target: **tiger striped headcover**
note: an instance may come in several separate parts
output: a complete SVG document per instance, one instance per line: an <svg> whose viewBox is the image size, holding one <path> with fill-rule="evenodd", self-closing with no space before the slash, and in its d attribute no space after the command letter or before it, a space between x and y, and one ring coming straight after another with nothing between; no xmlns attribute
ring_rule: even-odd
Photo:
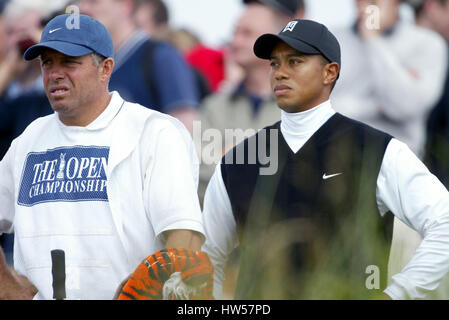
<svg viewBox="0 0 449 320"><path fill-rule="evenodd" d="M150 300L173 299L212 300L213 280L213 267L207 254L203 251L180 248L171 248L158 251L144 259L139 265L121 290L118 300Z"/></svg>

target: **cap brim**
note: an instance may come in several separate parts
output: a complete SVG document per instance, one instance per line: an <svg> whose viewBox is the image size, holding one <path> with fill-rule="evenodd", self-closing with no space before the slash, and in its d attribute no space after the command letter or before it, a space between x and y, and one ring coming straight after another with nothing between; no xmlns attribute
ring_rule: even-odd
<svg viewBox="0 0 449 320"><path fill-rule="evenodd" d="M268 34L264 34L257 39L254 45L253 50L256 56L262 59L270 59L272 51L279 41L284 42L296 50L306 54L321 54L321 52L312 46L300 40L290 38L282 35Z"/></svg>
<svg viewBox="0 0 449 320"><path fill-rule="evenodd" d="M79 45L71 43L59 41L49 41L37 44L27 49L24 54L24 59L28 61L32 60L40 56L42 52L46 49L52 49L62 53L68 56L79 57L93 52L93 50L84 46Z"/></svg>

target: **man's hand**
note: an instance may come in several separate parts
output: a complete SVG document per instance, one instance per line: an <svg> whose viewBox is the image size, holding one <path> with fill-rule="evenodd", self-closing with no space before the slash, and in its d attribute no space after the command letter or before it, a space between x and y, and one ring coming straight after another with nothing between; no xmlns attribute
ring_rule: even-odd
<svg viewBox="0 0 449 320"><path fill-rule="evenodd" d="M12 299L21 300L31 300L36 295L38 291L36 287L29 281L29 279L24 276L17 274L17 273L14 269L10 268L10 270L11 274L16 281L19 287L17 293L18 291L16 298L12 298Z"/></svg>
<svg viewBox="0 0 449 320"><path fill-rule="evenodd" d="M121 284L116 292L115 299L124 300L149 300L172 299L179 299L208 300L213 299L213 266L207 254L201 251L182 248L172 248L158 251L144 259L125 283Z"/></svg>
<svg viewBox="0 0 449 320"><path fill-rule="evenodd" d="M0 62L0 94L3 94L6 89L10 84L12 80L22 73L28 65L26 63L23 59L18 50L14 47L7 51L5 57Z"/></svg>
<svg viewBox="0 0 449 320"><path fill-rule="evenodd" d="M114 295L113 300L118 300L119 297L123 288L127 283L130 280L131 276L130 274L127 278L122 281L116 290L115 294Z"/></svg>
<svg viewBox="0 0 449 320"><path fill-rule="evenodd" d="M360 0L358 3L359 17L358 30L361 37L366 40L371 40L377 38L385 31L391 28L395 24L398 19L398 0ZM376 10L370 10L368 6L374 6Z"/></svg>
<svg viewBox="0 0 449 320"><path fill-rule="evenodd" d="M178 229L176 230L171 230L164 232L164 236L166 240L165 246L168 248L183 248L195 250L200 250L203 240L202 236L197 232L190 230L186 230ZM122 292L125 285L131 280L132 275L130 275L120 283L114 295L113 300L117 300ZM138 266L141 268L143 266ZM191 252L190 251L185 252ZM132 280L135 281L135 279Z"/></svg>
<svg viewBox="0 0 449 320"><path fill-rule="evenodd" d="M0 300L31 300L35 295L38 291L30 281L26 277L18 275L15 271L7 266L3 251L0 248Z"/></svg>

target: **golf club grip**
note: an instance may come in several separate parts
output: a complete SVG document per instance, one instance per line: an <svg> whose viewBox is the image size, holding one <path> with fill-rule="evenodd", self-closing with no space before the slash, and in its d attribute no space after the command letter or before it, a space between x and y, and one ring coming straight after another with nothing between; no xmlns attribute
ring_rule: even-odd
<svg viewBox="0 0 449 320"><path fill-rule="evenodd" d="M57 249L51 251L52 264L52 270L53 284L52 282L53 290L53 298L57 300L62 300L66 298L65 281L66 276L65 267L65 251Z"/></svg>

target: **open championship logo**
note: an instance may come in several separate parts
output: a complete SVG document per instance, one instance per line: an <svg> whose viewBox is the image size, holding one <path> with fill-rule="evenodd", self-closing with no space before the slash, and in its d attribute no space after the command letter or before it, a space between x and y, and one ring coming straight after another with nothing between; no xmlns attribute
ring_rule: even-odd
<svg viewBox="0 0 449 320"><path fill-rule="evenodd" d="M63 147L45 151L46 152L33 152L28 154L23 171L20 186L18 198L18 204L25 206L32 206L39 203L59 201L108 201L107 192L107 179L106 175L109 152L109 148L105 147L87 147L78 146L74 147Z"/></svg>

